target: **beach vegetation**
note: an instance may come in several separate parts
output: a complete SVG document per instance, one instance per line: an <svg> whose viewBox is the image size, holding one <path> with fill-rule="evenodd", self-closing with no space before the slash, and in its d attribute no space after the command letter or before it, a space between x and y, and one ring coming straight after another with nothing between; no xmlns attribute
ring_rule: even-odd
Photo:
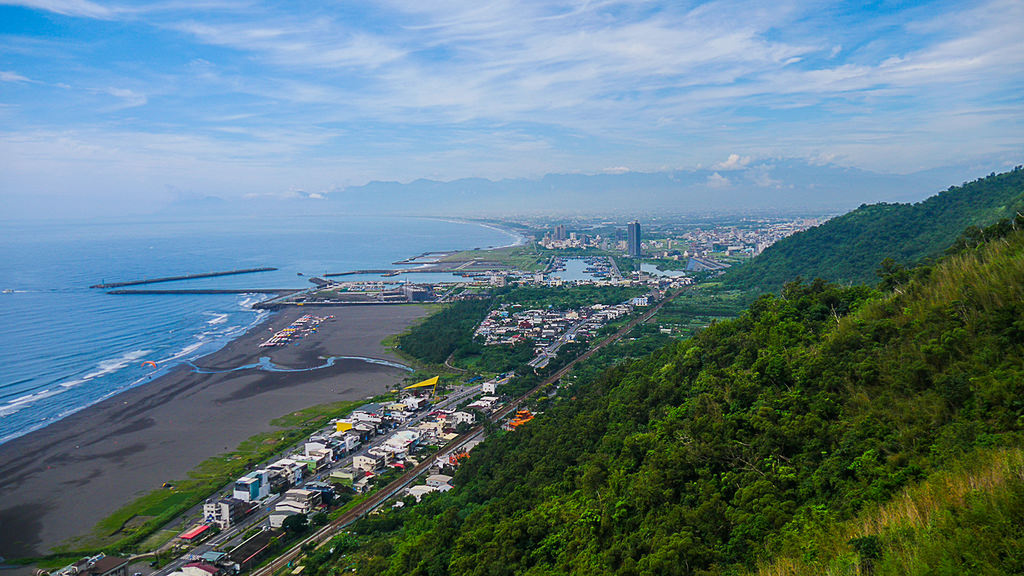
<svg viewBox="0 0 1024 576"><path fill-rule="evenodd" d="M492 304L490 300L466 300L451 303L419 323L413 325L407 333L400 335L397 339L398 349L421 362L436 365L443 365L449 357L460 348L472 345L472 334L476 326L486 315Z"/></svg>
<svg viewBox="0 0 1024 576"><path fill-rule="evenodd" d="M280 429L251 437L244 441L233 451L207 459L189 473L186 479L172 481L172 489L158 488L134 500L98 523L90 534L73 540L56 549L62 554L80 555L102 550L139 551L153 549L174 537L178 531L160 530L187 509L203 501L259 463L277 454L283 446L291 445L328 424L331 419L346 415L365 401L348 401L314 406L293 412L272 420L271 424Z"/></svg>

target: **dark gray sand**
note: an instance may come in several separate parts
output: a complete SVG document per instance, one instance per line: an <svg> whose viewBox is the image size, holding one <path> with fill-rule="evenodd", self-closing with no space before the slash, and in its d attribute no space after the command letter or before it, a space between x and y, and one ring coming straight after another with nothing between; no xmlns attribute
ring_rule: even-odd
<svg viewBox="0 0 1024 576"><path fill-rule="evenodd" d="M270 372L251 369L219 374L200 374L184 367L76 413L45 428L0 445L0 556L12 558L43 554L61 542L90 532L97 522L131 500L161 486L164 482L181 478L206 458L232 450L247 437L273 429L270 420L312 405L363 398L385 392L406 375L405 370L354 360L339 360L331 367L303 372ZM291 368L307 368L323 364L322 356L354 356L398 360L379 344L388 335L400 332L428 311L422 306L367 306L363 307L296 308L281 312L220 350L196 362L200 368L228 369L258 362L259 356L269 356L276 366ZM258 344L305 312L321 316L334 315L336 319L322 323L318 332L300 340L298 346L261 349Z"/></svg>

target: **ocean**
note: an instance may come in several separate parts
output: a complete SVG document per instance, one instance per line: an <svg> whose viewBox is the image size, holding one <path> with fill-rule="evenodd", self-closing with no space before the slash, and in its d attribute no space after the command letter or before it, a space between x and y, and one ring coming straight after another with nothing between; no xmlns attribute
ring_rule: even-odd
<svg viewBox="0 0 1024 576"><path fill-rule="evenodd" d="M425 252L503 246L519 240L514 234L490 226L433 219L337 216L219 217L188 219L143 219L115 222L5 222L0 240L0 394L0 444L40 428L121 391L146 382L180 364L213 352L263 319L267 313L250 308L268 295L110 295L87 286L100 283L259 267L277 267L276 271L154 284L151 288L309 288L309 276L360 269L392 268L392 262ZM408 275L414 282L434 275Z"/></svg>

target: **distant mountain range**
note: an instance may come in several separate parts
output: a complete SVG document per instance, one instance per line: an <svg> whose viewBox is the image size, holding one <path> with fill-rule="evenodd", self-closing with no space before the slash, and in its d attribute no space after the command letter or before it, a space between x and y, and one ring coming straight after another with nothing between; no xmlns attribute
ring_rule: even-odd
<svg viewBox="0 0 1024 576"><path fill-rule="evenodd" d="M948 171L930 171L906 175L882 174L831 165L814 165L794 159L690 171L628 172L613 174L549 174L539 179L506 179L494 181L480 178L470 178L444 182L422 179L407 183L377 181L332 192L328 197L328 202L339 202L356 212L386 211L423 214L492 215L535 212L570 212L583 213L621 211L641 214L663 211L686 212L768 210L825 212L849 210L864 202L920 201L931 190L950 183Z"/></svg>
<svg viewBox="0 0 1024 576"><path fill-rule="evenodd" d="M240 212L288 211L293 212L333 211L354 214L382 214L439 216L500 216L539 214L621 214L638 217L649 214L767 211L811 214L842 213L864 203L920 201L933 191L990 169L962 166L904 174L885 174L828 164L820 165L793 159L749 161L732 157L728 162L708 168L654 172L631 172L596 174L549 174L537 179L520 178L495 180L472 178L444 181L420 179L408 183L379 181L317 193L291 191L284 195L240 198L209 196L184 197L166 208L171 212L214 206Z"/></svg>

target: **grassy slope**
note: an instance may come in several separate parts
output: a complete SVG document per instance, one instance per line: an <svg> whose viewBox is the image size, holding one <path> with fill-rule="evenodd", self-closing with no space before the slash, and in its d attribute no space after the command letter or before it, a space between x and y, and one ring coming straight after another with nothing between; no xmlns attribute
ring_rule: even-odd
<svg viewBox="0 0 1024 576"><path fill-rule="evenodd" d="M1024 513L1024 451L1019 448L979 450L968 459L951 462L948 468L911 487L887 503L870 507L853 519L845 522L832 522L821 516L803 521L799 528L788 533L783 554L758 567L757 574L769 576L855 575L869 564L877 576L913 574L1018 574L1024 571L1024 532L1020 530Z"/></svg>
<svg viewBox="0 0 1024 576"><path fill-rule="evenodd" d="M779 241L750 263L730 270L725 277L732 286L759 287L765 291L776 291L786 282L798 276L808 279L819 277L838 282L875 282L875 269L883 259L890 258L906 266L940 254L969 226L985 226L1024 210L1024 170L1018 168L1011 172L987 177L946 191L916 204L880 204L864 206L819 226Z"/></svg>

